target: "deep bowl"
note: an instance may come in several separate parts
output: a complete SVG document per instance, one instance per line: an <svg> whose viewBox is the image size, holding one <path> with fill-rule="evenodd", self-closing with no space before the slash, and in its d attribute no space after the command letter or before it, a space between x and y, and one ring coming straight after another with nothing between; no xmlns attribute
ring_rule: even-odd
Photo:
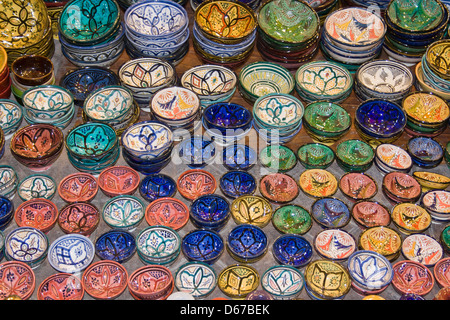
<svg viewBox="0 0 450 320"><path fill-rule="evenodd" d="M339 143L336 148L336 161L341 168L348 172L364 172L372 166L375 156L375 152L373 148L367 143L363 141L356 139L349 139L351 140L346 140Z"/></svg>
<svg viewBox="0 0 450 320"><path fill-rule="evenodd" d="M206 263L211 265L219 259L223 252L225 247L224 241L219 233L212 230L202 229L197 229L191 231L184 236L182 240L181 248L184 255L189 261L197 261Z"/></svg>
<svg viewBox="0 0 450 320"><path fill-rule="evenodd" d="M229 170L248 170L252 168L256 164L258 155L254 149L246 145L240 144L234 144L223 149L223 165Z"/></svg>
<svg viewBox="0 0 450 320"><path fill-rule="evenodd" d="M244 131L250 127L252 122L252 115L250 111L242 105L231 103L216 103L207 107L203 112L203 119L207 128L211 130L216 130L223 135L231 134L235 134L236 131L240 130Z"/></svg>
<svg viewBox="0 0 450 320"><path fill-rule="evenodd" d="M77 276L67 273L58 273L50 275L41 282L37 291L37 300L62 300L73 301L82 300L85 292L81 280Z"/></svg>
<svg viewBox="0 0 450 320"><path fill-rule="evenodd" d="M233 228L228 234L226 245L228 253L237 261L243 263L252 263L262 259L268 249L268 239L264 231L260 228L256 226L247 224L242 224Z"/></svg>
<svg viewBox="0 0 450 320"><path fill-rule="evenodd" d="M140 183L139 188L139 192L142 197L146 200L150 202L154 201L160 198L173 197L177 191L176 183L173 178L167 175L158 173L147 175Z"/></svg>
<svg viewBox="0 0 450 320"><path fill-rule="evenodd" d="M215 230L219 230L223 228L227 223L230 217L230 205L228 201L223 197L219 195L213 194L208 195L204 195L199 197L193 201L189 210L190 214L191 222L198 228L202 228Z"/></svg>
<svg viewBox="0 0 450 320"><path fill-rule="evenodd" d="M420 167L433 168L439 165L442 161L444 157L444 150L440 143L432 138L424 137L414 137L408 140L407 145L407 151L410 155L414 164Z"/></svg>
<svg viewBox="0 0 450 320"><path fill-rule="evenodd" d="M144 218L145 212L145 206L141 199L134 196L122 194L124 195L118 195L108 200L103 206L101 215L104 222L110 227L117 230L123 230L132 231L139 225Z"/></svg>
<svg viewBox="0 0 450 320"><path fill-rule="evenodd" d="M10 139L14 133L18 130L22 122L23 116L23 110L21 106L15 101L7 99L0 99L0 111L2 116L0 118L0 126L5 136L5 139Z"/></svg>
<svg viewBox="0 0 450 320"><path fill-rule="evenodd" d="M92 264L83 272L82 279L83 287L87 293L95 299L106 300L114 299L121 295L124 292L128 285L128 273L125 267L121 264L114 261L102 260L104 261L98 261ZM105 274L109 275L105 279Z"/></svg>
<svg viewBox="0 0 450 320"><path fill-rule="evenodd" d="M297 156L300 163L307 169L325 169L329 167L333 163L335 159L335 154L333 150L325 144L317 143L308 143L299 147L297 151Z"/></svg>
<svg viewBox="0 0 450 320"><path fill-rule="evenodd" d="M56 223L60 213L55 203L47 199L37 198L38 199L33 199L22 202L17 208L15 212L14 217L16 224L20 227L32 227L46 233L52 229Z"/></svg>
<svg viewBox="0 0 450 320"><path fill-rule="evenodd" d="M157 199L153 201L146 207L145 212L145 218L149 226L165 226L171 228L176 231L182 229L187 223L189 219L189 209L187 205L180 200L175 198L169 197L163 197Z"/></svg>
<svg viewBox="0 0 450 320"><path fill-rule="evenodd" d="M328 138L340 137L349 130L352 122L350 115L343 107L338 104L325 101L317 101L309 104L305 107L303 122L306 128L316 135Z"/></svg>
<svg viewBox="0 0 450 320"><path fill-rule="evenodd" d="M39 120L42 122L52 122L63 118L66 113L73 107L74 99L72 94L64 88L56 85L40 85L31 87L23 92L22 101L26 115L34 121Z"/></svg>
<svg viewBox="0 0 450 320"><path fill-rule="evenodd" d="M282 233L298 234L302 235L309 231L312 226L312 218L310 214L306 209L301 206L294 204L288 204L278 207L273 213L271 221L276 230Z"/></svg>
<svg viewBox="0 0 450 320"><path fill-rule="evenodd" d="M0 279L1 287L0 296L4 299L18 299L25 300L29 299L32 295L35 289L36 283L36 277L34 272L32 268L25 263L18 261L7 261L0 264L0 271L2 275ZM22 280L19 285L12 284L10 278L12 277L17 278L21 278Z"/></svg>
<svg viewBox="0 0 450 320"><path fill-rule="evenodd" d="M54 68L52 61L47 57L36 55L25 55L16 59L15 59L11 65L11 70L17 80L24 85L31 86L36 86L41 85L48 81L53 76Z"/></svg>
<svg viewBox="0 0 450 320"><path fill-rule="evenodd" d="M106 195L110 197L114 197L120 195L133 195L139 186L140 182L140 177L138 173L133 169L127 166L113 166L106 169L99 174L98 179L98 184L101 191Z"/></svg>
<svg viewBox="0 0 450 320"><path fill-rule="evenodd" d="M111 260L119 263L123 263L129 260L135 254L136 250L136 244L134 235L132 233L122 230L117 230L113 229L102 234L95 240L95 252L98 257L103 260Z"/></svg>
<svg viewBox="0 0 450 320"><path fill-rule="evenodd" d="M303 237L299 235L291 234L286 234L278 237L273 243L272 248L272 252L275 259L279 264L292 266L293 267L298 268L306 266L312 259L313 251L312 245Z"/></svg>
<svg viewBox="0 0 450 320"><path fill-rule="evenodd" d="M216 155L216 149L214 141L210 139L207 139L203 136L193 136L182 141L178 146L178 155L184 164L188 165L191 168L200 168L205 166L211 163L214 159Z"/></svg>
<svg viewBox="0 0 450 320"><path fill-rule="evenodd" d="M75 173L66 176L61 180L58 186L58 193L61 199L68 203L79 202L88 202L92 200L96 195L98 191L98 184L96 179L93 175L86 173Z"/></svg>
<svg viewBox="0 0 450 320"><path fill-rule="evenodd" d="M219 187L222 192L226 197L234 199L239 197L243 195L251 195L256 191L257 187L257 183L255 178L253 175L246 171L233 170L224 173L221 177L219 183Z"/></svg>
<svg viewBox="0 0 450 320"><path fill-rule="evenodd" d="M91 235L97 228L99 224L101 219L101 215L99 210L94 204L88 203L70 203L61 208L57 219L60 229L64 232L68 234L81 234L87 236Z"/></svg>
<svg viewBox="0 0 450 320"><path fill-rule="evenodd" d="M138 255L143 262L147 264L168 265L174 262L178 257L182 246L182 242L179 233L170 227L159 225L147 227L141 231L139 233L136 237L136 243Z"/></svg>
<svg viewBox="0 0 450 320"><path fill-rule="evenodd" d="M128 279L128 288L133 298L140 300L164 300L173 292L174 286L174 279L170 270L164 266L152 265L147 265L137 269L132 273L130 275Z"/></svg>
<svg viewBox="0 0 450 320"><path fill-rule="evenodd" d="M91 240L87 236L76 234L67 234L59 237L50 244L48 255L48 261L53 268L59 272L74 273L80 272L87 268L93 261L95 254L95 247Z"/></svg>

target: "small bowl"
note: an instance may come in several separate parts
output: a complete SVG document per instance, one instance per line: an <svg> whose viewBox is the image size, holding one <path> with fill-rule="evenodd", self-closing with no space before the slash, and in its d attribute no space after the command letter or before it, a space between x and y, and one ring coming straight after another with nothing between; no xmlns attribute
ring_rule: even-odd
<svg viewBox="0 0 450 320"><path fill-rule="evenodd" d="M287 203L293 201L298 195L300 190L297 183L294 178L286 174L280 173L272 173L262 177L259 183L259 188L261 195L270 201L276 203Z"/></svg>
<svg viewBox="0 0 450 320"><path fill-rule="evenodd" d="M426 231L430 227L432 222L432 218L430 214L425 209L420 206L413 203L399 203L392 208L391 213L391 217L393 222L400 232L407 235L417 233L421 233Z"/></svg>
<svg viewBox="0 0 450 320"><path fill-rule="evenodd" d="M182 245L182 241L177 231L167 226L155 225L146 228L139 232L136 238L136 245L139 258L146 264L168 265L174 262L178 258Z"/></svg>
<svg viewBox="0 0 450 320"><path fill-rule="evenodd" d="M37 55L24 55L14 60L11 65L11 70L15 77L17 81L24 85L31 86L37 86L41 85L50 80L53 75L54 69L53 63L48 57Z"/></svg>
<svg viewBox="0 0 450 320"><path fill-rule="evenodd" d="M49 200L41 198L37 198L22 202L17 208L15 212L14 217L16 224L20 227L31 227L39 230L44 233L48 233L55 225L60 214L56 205L56 204Z"/></svg>
<svg viewBox="0 0 450 320"><path fill-rule="evenodd" d="M185 198L192 201L201 196L207 194L213 194L217 187L217 183L213 175L205 170L197 169L191 169L181 174L177 180L177 189L180 194Z"/></svg>
<svg viewBox="0 0 450 320"><path fill-rule="evenodd" d="M103 193L109 197L114 197L120 195L132 195L137 189L140 183L140 177L138 173L133 169L129 167L125 166L114 166L108 168L101 172L98 178L98 184L100 189Z"/></svg>
<svg viewBox="0 0 450 320"><path fill-rule="evenodd" d="M299 186L302 191L309 196L316 198L330 197L336 193L338 189L338 181L334 175L330 172L326 170L322 169L308 169L301 173L299 180Z"/></svg>
<svg viewBox="0 0 450 320"><path fill-rule="evenodd" d="M140 183L139 188L139 192L142 197L146 200L150 202L154 201L160 198L173 197L177 190L176 182L169 176L159 173L154 173L146 176Z"/></svg>
<svg viewBox="0 0 450 320"><path fill-rule="evenodd" d="M408 174L400 172L392 172L385 175L382 184L382 188L383 192L387 198L391 201L395 203L405 202L409 202L413 203L419 200L422 192L421 187L417 180L412 176Z"/></svg>
<svg viewBox="0 0 450 320"><path fill-rule="evenodd" d="M260 277L258 271L251 266L243 264L234 264L226 266L219 274L217 284L221 292L227 296L233 299L244 299L247 295L256 290L258 286L260 281Z"/></svg>
<svg viewBox="0 0 450 320"><path fill-rule="evenodd" d="M439 222L446 221L450 221L450 211L448 206L450 197L450 191L446 190L431 190L424 193L421 199L420 204L423 208L425 208L431 216L433 220L437 220Z"/></svg>
<svg viewBox="0 0 450 320"><path fill-rule="evenodd" d="M0 225L4 228L13 218L15 214L15 206L13 201L8 198L4 196L0 196Z"/></svg>
<svg viewBox="0 0 450 320"><path fill-rule="evenodd" d="M243 195L249 195L253 194L256 190L257 186L255 178L251 174L246 171L233 170L227 172L222 175L220 179L219 184L220 189L224 195L230 198L235 199Z"/></svg>
<svg viewBox="0 0 450 320"><path fill-rule="evenodd" d="M70 301L77 301L82 300L84 296L85 290L80 279L76 276L72 274L66 273L57 273L49 276L42 281L39 286L37 292L37 300L54 300L61 301L65 300Z"/></svg>
<svg viewBox="0 0 450 320"><path fill-rule="evenodd" d="M347 268L336 262L325 259L318 259L310 263L306 268L304 273L305 281L305 287L306 291L311 298L315 300L342 300L351 289L351 278ZM318 269L321 270L323 277L327 278L333 275L338 274L342 275L334 282L324 281L315 276Z"/></svg>
<svg viewBox="0 0 450 320"><path fill-rule="evenodd" d="M315 250L321 257L325 259L329 259L335 261L344 261L348 259L357 249L357 244L352 234L349 233L343 229L324 229L316 234L313 245Z"/></svg>
<svg viewBox="0 0 450 320"><path fill-rule="evenodd" d="M5 239L4 253L7 260L13 260L25 263L33 269L40 267L50 253L49 248L49 238L41 231L32 227L18 227L10 232Z"/></svg>
<svg viewBox="0 0 450 320"><path fill-rule="evenodd" d="M60 209L59 215L57 220L58 224L62 231L68 234L80 234L86 236L91 235L97 228L100 222L101 217L100 212L96 206L90 203L84 203L78 202L68 204Z"/></svg>
<svg viewBox="0 0 450 320"><path fill-rule="evenodd" d="M63 117L74 107L74 96L66 89L56 85L40 85L38 86L34 86L24 91L22 98L22 103L24 107L24 116L29 120L36 122L54 123L65 118Z"/></svg>
<svg viewBox="0 0 450 320"><path fill-rule="evenodd" d="M159 198L151 202L147 207L145 211L145 218L147 222L150 226L155 226L159 225L169 227L177 231L185 226L189 219L189 209L185 203L175 198L165 197L163 198Z"/></svg>
<svg viewBox="0 0 450 320"><path fill-rule="evenodd" d="M214 264L220 257L224 251L225 245L223 240L220 234L212 230L204 229L197 229L191 231L184 236L182 240L181 250L186 258L190 261L197 261L206 263L210 265ZM204 246L205 241L210 244L208 246Z"/></svg>
<svg viewBox="0 0 450 320"><path fill-rule="evenodd" d="M230 211L234 221L237 224L248 224L255 225L261 228L265 227L271 220L273 212L273 209L271 203L263 197L255 195L245 195L237 198L233 200L230 207Z"/></svg>
<svg viewBox="0 0 450 320"><path fill-rule="evenodd" d="M207 129L216 131L220 134L225 136L230 135L235 135L236 132L243 132L251 127L253 117L250 111L242 105L231 103L216 103L207 107L203 112L203 120Z"/></svg>
<svg viewBox="0 0 450 320"><path fill-rule="evenodd" d="M0 121L0 126L4 133L6 140L9 140L12 136L19 128L22 122L23 118L23 111L22 106L15 101L7 99L0 99L0 110L1 114Z"/></svg>
<svg viewBox="0 0 450 320"><path fill-rule="evenodd" d="M325 144L319 143L308 143L299 147L297 151L297 156L299 161L305 169L325 169L329 167L333 163L335 159L335 154L333 150Z"/></svg>
<svg viewBox="0 0 450 320"><path fill-rule="evenodd" d="M2 178L0 181L0 195L5 197L12 201L16 193L16 190L19 182L18 180L18 176L16 171L13 167L6 165L1 165L0 168L0 175Z"/></svg>
<svg viewBox="0 0 450 320"><path fill-rule="evenodd" d="M442 174L425 171L413 171L412 175L419 183L422 187L422 191L425 192L429 190L436 189L443 190L450 186L450 178Z"/></svg>
<svg viewBox="0 0 450 320"><path fill-rule="evenodd" d="M284 234L297 234L302 235L306 233L311 229L312 225L312 219L310 213L304 208L298 205L294 204L287 204L279 207L273 213L271 221L276 230Z"/></svg>
<svg viewBox="0 0 450 320"><path fill-rule="evenodd" d="M373 148L367 143L363 141L356 139L349 139L351 140L346 140L339 143L336 148L336 162L344 171L349 172L364 172L368 170L372 165L375 157L375 152Z"/></svg>
<svg viewBox="0 0 450 320"><path fill-rule="evenodd" d="M135 299L142 300L164 300L173 292L174 284L174 279L170 270L164 266L152 265L148 265L136 269L128 278L128 288L130 293Z"/></svg>
<svg viewBox="0 0 450 320"><path fill-rule="evenodd" d="M61 198L66 202L70 203L77 202L88 202L92 200L96 195L98 191L98 184L96 179L93 175L86 173L75 173L67 176L63 178L60 182L58 186L58 193Z"/></svg>
<svg viewBox="0 0 450 320"><path fill-rule="evenodd" d="M195 298L199 299L203 299L212 293L216 286L217 282L217 277L216 273L213 268L209 265L205 263L199 262L193 261L195 262L189 262L184 264L177 269L174 279L175 283L175 287L181 292L186 292L190 294Z"/></svg>
<svg viewBox="0 0 450 320"><path fill-rule="evenodd" d="M291 267L300 268L306 266L311 261L313 254L313 248L311 244L303 237L299 235L290 234L286 234L281 236L274 240L272 247L272 252L275 259L279 264L293 266Z"/></svg>
<svg viewBox="0 0 450 320"><path fill-rule="evenodd" d="M409 235L403 240L401 251L405 259L417 262L422 264L427 267L432 268L437 262L443 258L444 252L442 247L438 240L434 239L433 237L426 234L419 233L415 234Z"/></svg>
<svg viewBox="0 0 450 320"><path fill-rule="evenodd" d="M197 228L212 229L210 230L218 231L222 229L227 223L230 217L230 205L228 201L223 197L219 195L213 194L207 194L199 197L193 201L190 207L189 213L191 221Z"/></svg>
<svg viewBox="0 0 450 320"><path fill-rule="evenodd" d="M414 137L408 140L407 147L407 151L410 155L414 164L420 167L429 168L433 168L439 165L442 161L444 157L444 150L440 143L435 140L431 138L425 137Z"/></svg>
<svg viewBox="0 0 450 320"><path fill-rule="evenodd" d="M349 223L351 219L351 215L350 210L346 203L339 199L331 197L326 197L315 200L311 207L311 215L315 222L325 228L343 228Z"/></svg>
<svg viewBox="0 0 450 320"><path fill-rule="evenodd" d="M291 300L296 298L301 292L305 284L305 280L303 275L300 271L293 267L284 265L282 266L273 266L268 268L263 274L261 278L261 285L263 289L273 297L272 299L281 300ZM291 279L288 281L284 281L281 279Z"/></svg>
<svg viewBox="0 0 450 320"><path fill-rule="evenodd" d="M114 261L120 263L124 263L132 258L136 251L136 244L134 235L127 231L114 229L113 230L107 231L101 234L95 241L95 252L98 257L103 260L109 260Z"/></svg>
<svg viewBox="0 0 450 320"><path fill-rule="evenodd" d="M289 148L283 145L278 145L269 145L265 147L260 151L259 156L259 161L263 167L267 168L270 171L279 172L283 173L291 170L295 167L297 163L297 159L294 152Z"/></svg>
<svg viewBox="0 0 450 320"><path fill-rule="evenodd" d="M413 261L405 260L401 260L392 265L394 273L392 281L392 285L396 291L402 294L408 293L411 294L416 294L420 296L424 296L429 293L433 289L435 281L433 274L427 267L419 263Z"/></svg>
<svg viewBox="0 0 450 320"><path fill-rule="evenodd" d="M32 295L35 289L36 283L36 279L34 271L27 264L23 262L17 261L7 261L0 264L0 273L3 275L0 278L1 288L0 293L0 297L5 300L12 299L28 300ZM17 282L11 282L11 278L20 279L23 281Z"/></svg>
<svg viewBox="0 0 450 320"><path fill-rule="evenodd" d="M206 138L202 136L193 136L186 139L179 143L178 148L178 155L183 163L192 168L202 168L211 163L214 159L216 155L216 149L215 145L214 140Z"/></svg>
<svg viewBox="0 0 450 320"><path fill-rule="evenodd" d="M399 171L401 172L408 173L412 167L413 163L411 157L407 151L393 144L388 144L382 143L376 147L375 152L375 158L374 162L377 168L384 174L395 171Z"/></svg>
<svg viewBox="0 0 450 320"><path fill-rule="evenodd" d="M228 234L226 245L227 251L234 260L243 263L253 263L263 258L268 249L268 238L262 229L256 226L247 224L240 224L232 229Z"/></svg>
<svg viewBox="0 0 450 320"><path fill-rule="evenodd" d="M448 269L450 258L446 257L441 259L434 265L433 272L435 280L439 286L439 287L443 288L448 287L450 286L450 280L448 276Z"/></svg>
<svg viewBox="0 0 450 320"><path fill-rule="evenodd" d="M118 195L108 200L104 205L102 209L102 217L107 225L114 229L132 231L139 225L144 218L145 214L145 205L140 199L132 195Z"/></svg>
<svg viewBox="0 0 450 320"><path fill-rule="evenodd" d="M34 174L29 176L25 178L18 184L17 188L17 192L20 198L24 201L26 201L37 198L41 198L51 200L54 196L57 190L57 186L55 180L51 177L47 175L38 174Z"/></svg>
<svg viewBox="0 0 450 320"><path fill-rule="evenodd" d="M351 214L356 223L364 229L379 226L388 226L391 222L391 214L389 209L384 205L378 202L374 201L359 201L353 205L351 210Z"/></svg>
<svg viewBox="0 0 450 320"><path fill-rule="evenodd" d="M78 234L67 234L59 237L51 243L48 252L48 261L55 270L59 272L70 273L74 274L82 271L88 267L93 261L95 254L95 247L91 240L86 236Z"/></svg>
<svg viewBox="0 0 450 320"><path fill-rule="evenodd" d="M246 145L242 144L234 144L223 149L223 165L229 170L249 170L256 164L258 155L254 149Z"/></svg>
<svg viewBox="0 0 450 320"><path fill-rule="evenodd" d="M395 230L389 227L379 226L375 227L372 227L365 230L361 233L359 237L358 244L360 250L367 250L376 252L382 255L391 262L398 258L400 254L402 243L402 238L400 234ZM390 246L384 246L385 243L390 243Z"/></svg>
<svg viewBox="0 0 450 320"><path fill-rule="evenodd" d="M128 285L128 273L125 267L121 264L115 261L102 260L93 263L85 269L81 278L82 280L83 287L88 294L95 299L104 300L111 300L117 298L124 292Z"/></svg>
<svg viewBox="0 0 450 320"><path fill-rule="evenodd" d="M368 174L356 172L348 172L342 176L339 182L339 188L342 193L346 196L353 201L368 200L372 198L376 195L378 191L378 187L376 181L370 176Z"/></svg>

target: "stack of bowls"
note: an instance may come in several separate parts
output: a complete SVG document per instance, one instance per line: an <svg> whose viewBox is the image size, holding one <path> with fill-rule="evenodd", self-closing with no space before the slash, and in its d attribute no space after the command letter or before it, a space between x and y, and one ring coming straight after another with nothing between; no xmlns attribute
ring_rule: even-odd
<svg viewBox="0 0 450 320"><path fill-rule="evenodd" d="M82 117L85 123L92 122L98 122L107 124L113 128L118 136L120 136L124 130L137 121L140 114L139 106L137 106L134 100L132 92L128 89L122 86L106 86L96 90L86 97L83 107Z"/></svg>
<svg viewBox="0 0 450 320"><path fill-rule="evenodd" d="M413 162L416 166L425 168L429 169L437 167L442 161L444 157L444 149L440 143L432 138L418 136L420 137L414 137L409 139L407 143L407 151L411 157Z"/></svg>
<svg viewBox="0 0 450 320"><path fill-rule="evenodd" d="M99 66L108 67L118 60L124 49L124 28L120 19L120 8L118 4L115 0L95 0L91 1L81 0L70 0L64 7L60 14L58 26L59 32L59 39L61 46L61 51L66 58L72 63L77 66Z"/></svg>
<svg viewBox="0 0 450 320"><path fill-rule="evenodd" d="M181 238L177 231L170 227L162 225L155 225L144 228L136 237L136 243L138 256L144 264L161 265L169 265L177 259L181 251Z"/></svg>
<svg viewBox="0 0 450 320"><path fill-rule="evenodd" d="M186 136L191 136L195 130L201 123L201 111L200 100L196 93L184 87L173 86L162 89L154 94L150 103L150 108L154 119L166 125L172 131L174 140L180 140Z"/></svg>
<svg viewBox="0 0 450 320"><path fill-rule="evenodd" d="M96 175L108 167L113 166L118 160L120 153L119 141L112 127L106 124L100 123L88 123L78 125L69 131L65 139L65 145L68 158L71 164L79 171Z"/></svg>
<svg viewBox="0 0 450 320"><path fill-rule="evenodd" d="M158 172L166 166L171 160L171 156L174 145L173 135L171 130L162 123L155 121L142 121L131 126L123 132L121 137L122 149L122 156L129 166L139 172L146 175Z"/></svg>
<svg viewBox="0 0 450 320"><path fill-rule="evenodd" d="M173 1L165 0L158 1L152 0L140 1L128 7L124 14L126 51L132 59L148 57L165 59L176 66L185 56L189 49L189 30L188 26L189 22L186 10L179 4Z"/></svg>
<svg viewBox="0 0 450 320"><path fill-rule="evenodd" d="M301 101L289 94L283 94L273 93L261 97L256 101L252 109L253 115L253 126L261 138L271 144L283 144L292 140L297 134L301 130L304 111L304 107Z"/></svg>
<svg viewBox="0 0 450 320"><path fill-rule="evenodd" d="M118 73L121 85L128 89L132 92L135 101L143 111L150 112L149 104L153 95L158 91L164 88L175 85L177 78L175 67L169 62L159 58L139 58L135 59L132 59L126 62L119 68Z"/></svg>
<svg viewBox="0 0 450 320"><path fill-rule="evenodd" d="M53 56L55 49L51 20L48 15L47 8L43 0L16 1L14 0L4 0L2 3L2 31L0 35L0 45L6 50L8 57L8 66L10 66L14 60L21 56L26 54L30 55L32 54L41 55L50 58Z"/></svg>
<svg viewBox="0 0 450 320"><path fill-rule="evenodd" d="M430 44L444 38L446 32L449 19L449 9L439 0L433 0L427 1L425 5L421 0L392 0L389 4L386 10L385 19L387 30L385 38L384 49L386 53L391 59L396 60L411 66L419 62Z"/></svg>
<svg viewBox="0 0 450 320"><path fill-rule="evenodd" d="M297 69L302 63L312 60L318 50L320 36L319 32L320 28L320 20L318 15L314 9L308 4L302 1L296 0L270 0L262 5L258 14L258 32L257 47L264 60L278 63L289 69Z"/></svg>
<svg viewBox="0 0 450 320"><path fill-rule="evenodd" d="M12 89L12 78L10 75L10 70L7 63L8 57L6 50L0 45L0 99L7 99L10 97Z"/></svg>
<svg viewBox="0 0 450 320"><path fill-rule="evenodd" d="M414 77L410 69L400 62L387 60L374 60L365 63L358 68L355 74L355 81L354 90L357 97L362 101L370 99L383 99L400 104L404 97L409 94L414 83Z"/></svg>
<svg viewBox="0 0 450 320"><path fill-rule="evenodd" d="M224 0L208 0L202 2L196 9L194 15L193 37L192 38L194 50L201 60L206 64L212 64L221 65L233 69L244 63L252 53L256 39L257 18L255 13L252 8L240 1ZM232 17L233 22L229 21L230 17Z"/></svg>
<svg viewBox="0 0 450 320"><path fill-rule="evenodd" d="M19 103L22 103L22 98L25 91L35 86L44 85L53 85L55 82L54 67L52 61L48 57L36 55L24 55L13 61L11 65L11 76L10 74L11 82L11 90L14 96ZM0 91L2 90L0 86Z"/></svg>
<svg viewBox="0 0 450 320"><path fill-rule="evenodd" d="M0 127L2 130L6 140L10 139L12 135L16 132L21 125L23 117L23 110L21 106L13 100L5 99L0 99Z"/></svg>
<svg viewBox="0 0 450 320"><path fill-rule="evenodd" d="M30 124L35 124L40 123L51 124L61 129L66 128L71 122L75 115L75 108L73 95L69 91L62 87L54 85L43 85L33 87L24 92L22 100L24 115L25 120Z"/></svg>
<svg viewBox="0 0 450 320"><path fill-rule="evenodd" d="M376 58L380 55L383 47L384 37L387 29L384 21L380 16L373 12L364 8L350 7L338 10L328 15L325 21L321 39L321 48L324 55L327 60L334 61L344 66L351 71L355 71L363 63Z"/></svg>
<svg viewBox="0 0 450 320"><path fill-rule="evenodd" d="M413 92L404 98L402 102L402 107L407 117L407 121L405 131L411 136L417 136L436 137L446 130L450 113L450 108L447 101L435 94L424 92Z"/></svg>

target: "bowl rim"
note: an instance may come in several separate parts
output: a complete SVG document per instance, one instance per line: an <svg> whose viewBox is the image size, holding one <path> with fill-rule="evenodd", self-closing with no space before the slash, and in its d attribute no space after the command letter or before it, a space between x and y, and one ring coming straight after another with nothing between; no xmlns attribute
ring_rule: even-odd
<svg viewBox="0 0 450 320"><path fill-rule="evenodd" d="M15 76L15 77L20 79L25 78L22 74L18 72L17 68L16 68L20 62L25 60L28 59L39 59L50 66L50 71L45 74L41 76L31 78L29 75L25 76L26 77L28 83L28 80L35 81L41 81L46 79L52 75L54 71L54 65L51 59L46 56L45 56L38 54L32 54L28 55L24 55L19 57L12 62L10 70ZM36 64L37 67L40 64Z"/></svg>
<svg viewBox="0 0 450 320"><path fill-rule="evenodd" d="M417 170L413 172L412 171L412 176L416 178L416 180L424 181L432 183L437 185L441 185L446 186L450 185L450 178L445 175L435 172L431 172L423 170ZM429 174L443 177L448 179L448 181L446 182L436 181L428 180L418 174L425 173Z"/></svg>

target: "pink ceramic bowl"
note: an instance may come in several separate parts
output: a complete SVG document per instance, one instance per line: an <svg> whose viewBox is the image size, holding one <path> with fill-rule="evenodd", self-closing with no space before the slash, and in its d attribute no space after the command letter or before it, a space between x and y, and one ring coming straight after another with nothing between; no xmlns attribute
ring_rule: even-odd
<svg viewBox="0 0 450 320"><path fill-rule="evenodd" d="M98 184L96 179L93 175L86 173L75 173L69 175L62 179L58 186L58 193L63 200L69 203L78 202L88 202L92 200L96 195L98 191Z"/></svg>
<svg viewBox="0 0 450 320"><path fill-rule="evenodd" d="M142 300L161 300L167 298L172 292L174 288L174 279L170 270L164 266L156 265L146 265L134 271L130 276L128 282L128 286L130 293L135 299Z"/></svg>
<svg viewBox="0 0 450 320"><path fill-rule="evenodd" d="M39 198L35 198L21 203L16 209L14 218L16 222L19 227L32 227L37 229L45 233L49 232L54 226L58 218L58 209L56 205L51 201L47 199Z"/></svg>
<svg viewBox="0 0 450 320"><path fill-rule="evenodd" d="M128 274L126 268L120 263L110 260L101 260L90 265L84 272L82 277L82 281L85 291L91 296L96 299L106 300L109 299L114 299L121 295L128 286Z"/></svg>
<svg viewBox="0 0 450 320"><path fill-rule="evenodd" d="M80 279L76 276L72 274L66 273L57 273L45 278L40 285L37 291L37 300L82 300L84 295L85 290L84 289Z"/></svg>

